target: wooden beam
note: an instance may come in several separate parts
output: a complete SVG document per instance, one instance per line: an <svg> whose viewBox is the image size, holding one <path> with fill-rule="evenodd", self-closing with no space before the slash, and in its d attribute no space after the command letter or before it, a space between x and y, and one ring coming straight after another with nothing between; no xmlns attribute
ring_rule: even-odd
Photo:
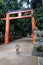
<svg viewBox="0 0 43 65"><path fill-rule="evenodd" d="M19 12L18 15L18 17L21 17L21 12Z"/></svg>
<svg viewBox="0 0 43 65"><path fill-rule="evenodd" d="M10 20L15 19L21 18L25 18L32 17L32 15L25 15L27 16L22 16L18 17L20 16L16 17L9 17ZM1 20L6 20L6 18L1 18Z"/></svg>
<svg viewBox="0 0 43 65"><path fill-rule="evenodd" d="M10 19L16 19L23 18L27 18L31 17L31 15L27 15L27 16L15 17L10 17Z"/></svg>
<svg viewBox="0 0 43 65"><path fill-rule="evenodd" d="M21 13L24 12L32 12L32 10L25 10L19 11L19 10L15 12L10 12L7 14L13 14L21 12Z"/></svg>
<svg viewBox="0 0 43 65"><path fill-rule="evenodd" d="M1 18L0 20L6 20L6 18Z"/></svg>

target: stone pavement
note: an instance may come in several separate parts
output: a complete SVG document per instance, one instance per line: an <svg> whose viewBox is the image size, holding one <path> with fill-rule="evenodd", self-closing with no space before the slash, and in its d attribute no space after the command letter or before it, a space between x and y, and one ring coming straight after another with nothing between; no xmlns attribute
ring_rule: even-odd
<svg viewBox="0 0 43 65"><path fill-rule="evenodd" d="M30 65L38 65L38 57L34 56L32 56L33 47L33 43L32 45L31 40L28 39L30 38L22 38L18 40L14 40L16 41L9 43L11 44L4 45L4 44L0 46L0 65L27 65L25 64ZM20 48L19 52L21 53L17 54L16 53L16 43L18 43L20 47Z"/></svg>
<svg viewBox="0 0 43 65"><path fill-rule="evenodd" d="M16 58L11 56L9 57L5 57L1 59L0 60L0 65L38 65L37 58L38 57L31 57L27 56L29 57L23 56L16 56Z"/></svg>
<svg viewBox="0 0 43 65"><path fill-rule="evenodd" d="M43 65L43 57L38 57L38 61L39 65Z"/></svg>

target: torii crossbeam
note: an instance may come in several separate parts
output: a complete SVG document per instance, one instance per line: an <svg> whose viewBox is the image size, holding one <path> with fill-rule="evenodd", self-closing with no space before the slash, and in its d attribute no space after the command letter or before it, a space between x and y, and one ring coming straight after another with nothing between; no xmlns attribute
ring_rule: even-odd
<svg viewBox="0 0 43 65"><path fill-rule="evenodd" d="M35 41L34 36L34 27L36 27L36 23L34 18L31 13L32 13L33 10L17 10L15 11L6 13L6 18L1 18L1 20L6 20L6 24L5 33L5 40L4 40L6 45L7 44L9 43L9 38L10 26L10 20L12 19L13 21L13 19L26 18L30 18L31 17L32 29L32 43L34 44ZM17 16L13 17L10 16L13 14L17 14ZM24 13L29 13L30 11L30 14L26 15L28 14L22 15Z"/></svg>

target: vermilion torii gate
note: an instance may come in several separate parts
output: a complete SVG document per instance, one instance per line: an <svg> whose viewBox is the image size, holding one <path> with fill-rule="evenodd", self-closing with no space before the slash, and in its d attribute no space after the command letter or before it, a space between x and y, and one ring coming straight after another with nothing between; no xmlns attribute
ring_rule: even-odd
<svg viewBox="0 0 43 65"><path fill-rule="evenodd" d="M18 10L13 12L9 12L6 14L6 18L1 18L1 20L6 20L6 24L5 33L5 40L4 40L6 45L7 44L9 43L9 35L10 33L9 34L10 30L10 20L22 18L30 18L31 17L32 29L32 43L34 44L35 41L34 36L35 36L34 33L34 28L36 27L36 23L34 18L31 13L33 12L33 10ZM25 15L22 15L22 13L27 13L31 12L30 14L26 15L28 14ZM14 14L19 14L17 16L13 17L10 16Z"/></svg>

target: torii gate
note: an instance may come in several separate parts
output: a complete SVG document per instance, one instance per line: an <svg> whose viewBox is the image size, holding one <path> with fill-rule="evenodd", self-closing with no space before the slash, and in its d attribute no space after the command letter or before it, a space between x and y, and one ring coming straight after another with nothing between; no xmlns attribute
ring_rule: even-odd
<svg viewBox="0 0 43 65"><path fill-rule="evenodd" d="M32 29L32 41L33 45L35 42L34 35L35 37L34 32L34 28L36 27L36 23L34 17L33 18L32 14L25 15L22 15L22 13L31 12L32 13L34 11L32 10L18 10L13 12L9 12L6 14L6 18L1 18L1 20L6 20L6 24L5 33L5 40L4 38L5 44L8 44L9 42L9 36L10 32L9 34L10 30L9 32L10 28L10 20L13 19L26 18L30 18L31 17ZM13 15L11 14L18 14L18 16L12 17L9 15Z"/></svg>

